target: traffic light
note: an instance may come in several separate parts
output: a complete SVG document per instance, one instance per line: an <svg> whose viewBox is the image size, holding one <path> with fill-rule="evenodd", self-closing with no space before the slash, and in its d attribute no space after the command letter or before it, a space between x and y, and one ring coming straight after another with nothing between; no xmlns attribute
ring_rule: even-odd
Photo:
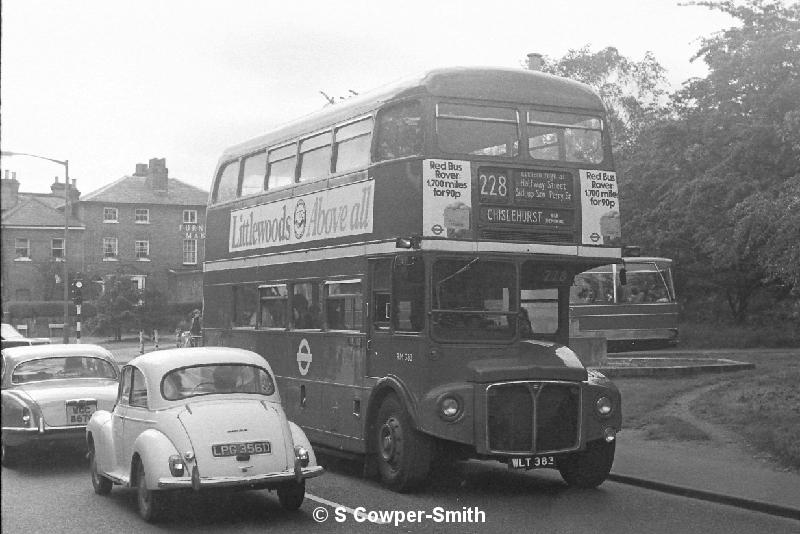
<svg viewBox="0 0 800 534"><path fill-rule="evenodd" d="M82 289L83 285L82 280L78 279L72 281L70 285L70 293L71 299L76 306L82 304Z"/></svg>

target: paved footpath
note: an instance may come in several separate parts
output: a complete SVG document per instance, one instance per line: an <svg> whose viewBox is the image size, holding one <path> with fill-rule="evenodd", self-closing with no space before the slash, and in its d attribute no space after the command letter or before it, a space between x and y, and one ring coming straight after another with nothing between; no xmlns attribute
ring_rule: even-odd
<svg viewBox="0 0 800 534"><path fill-rule="evenodd" d="M713 443L662 441L647 440L641 431L624 429L619 435L611 480L660 491L727 504L800 520L800 473L780 470L766 460L746 453L735 447L721 447ZM140 354L138 341L102 342L123 365ZM160 345L161 349L174 348L174 343ZM151 351L153 347L151 342L144 350ZM686 356L688 351L681 351L681 356Z"/></svg>

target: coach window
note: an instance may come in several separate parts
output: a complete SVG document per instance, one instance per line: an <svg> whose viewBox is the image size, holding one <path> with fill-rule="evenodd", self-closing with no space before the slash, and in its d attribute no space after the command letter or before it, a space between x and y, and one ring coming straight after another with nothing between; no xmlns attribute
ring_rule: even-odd
<svg viewBox="0 0 800 534"><path fill-rule="evenodd" d="M241 196L245 196L261 192L264 190L266 174L266 152L261 152L245 157L243 165L243 173L241 189Z"/></svg>
<svg viewBox="0 0 800 534"><path fill-rule="evenodd" d="M364 168L369 164L370 145L372 128L372 119L368 118L336 129L335 136L335 151L336 155L335 172L339 173Z"/></svg>
<svg viewBox="0 0 800 534"><path fill-rule="evenodd" d="M255 327L257 324L258 315L257 311L258 307L258 287L255 285L241 285L233 286L233 327Z"/></svg>
<svg viewBox="0 0 800 534"><path fill-rule="evenodd" d="M263 285L259 287L260 305L260 327L265 328L273 328L284 329L288 327L288 290L286 284L276 284L274 285Z"/></svg>
<svg viewBox="0 0 800 534"><path fill-rule="evenodd" d="M388 331L390 327L390 323L392 315L391 310L391 281L392 259L375 260L372 264L372 302L370 306L373 328L378 331Z"/></svg>
<svg viewBox="0 0 800 534"><path fill-rule="evenodd" d="M362 287L360 279L333 281L326 282L326 320L327 328L331 330L360 330L363 323L363 308Z"/></svg>
<svg viewBox="0 0 800 534"><path fill-rule="evenodd" d="M295 179L296 155L297 145L294 143L269 151L269 163L267 183L267 189L274 189L294 183Z"/></svg>
<svg viewBox="0 0 800 534"><path fill-rule="evenodd" d="M239 168L239 162L237 160L226 163L219 172L216 189L214 197L215 202L222 202L236 198L238 188Z"/></svg>
<svg viewBox="0 0 800 534"><path fill-rule="evenodd" d="M327 132L305 139L301 141L300 150L300 169L299 182L309 181L314 179L327 177L330 173L331 165L331 132Z"/></svg>
<svg viewBox="0 0 800 534"><path fill-rule="evenodd" d="M320 329L322 324L321 315L321 297L320 284L307 282L293 284L293 288L291 304L292 310L292 321L295 329Z"/></svg>
<svg viewBox="0 0 800 534"><path fill-rule="evenodd" d="M421 126L421 108L418 101L410 101L381 110L378 116L378 121L376 131L377 140L376 161L385 160L421 154L423 141Z"/></svg>

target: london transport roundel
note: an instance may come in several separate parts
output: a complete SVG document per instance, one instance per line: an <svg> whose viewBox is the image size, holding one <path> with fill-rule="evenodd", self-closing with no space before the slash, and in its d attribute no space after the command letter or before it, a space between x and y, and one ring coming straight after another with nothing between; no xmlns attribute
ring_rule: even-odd
<svg viewBox="0 0 800 534"><path fill-rule="evenodd" d="M312 360L312 355L309 344L305 338L303 338L300 343L297 354L296 353L297 358L298 368L301 375L304 376L308 373Z"/></svg>

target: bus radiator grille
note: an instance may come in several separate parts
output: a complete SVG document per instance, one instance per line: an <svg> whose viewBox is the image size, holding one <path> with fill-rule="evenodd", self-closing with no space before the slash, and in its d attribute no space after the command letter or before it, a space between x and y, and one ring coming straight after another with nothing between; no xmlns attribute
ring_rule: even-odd
<svg viewBox="0 0 800 534"><path fill-rule="evenodd" d="M549 452L575 449L579 444L580 386L571 384L524 382L526 383L498 384L488 387L488 427L489 449L496 452L524 452L528 453Z"/></svg>

